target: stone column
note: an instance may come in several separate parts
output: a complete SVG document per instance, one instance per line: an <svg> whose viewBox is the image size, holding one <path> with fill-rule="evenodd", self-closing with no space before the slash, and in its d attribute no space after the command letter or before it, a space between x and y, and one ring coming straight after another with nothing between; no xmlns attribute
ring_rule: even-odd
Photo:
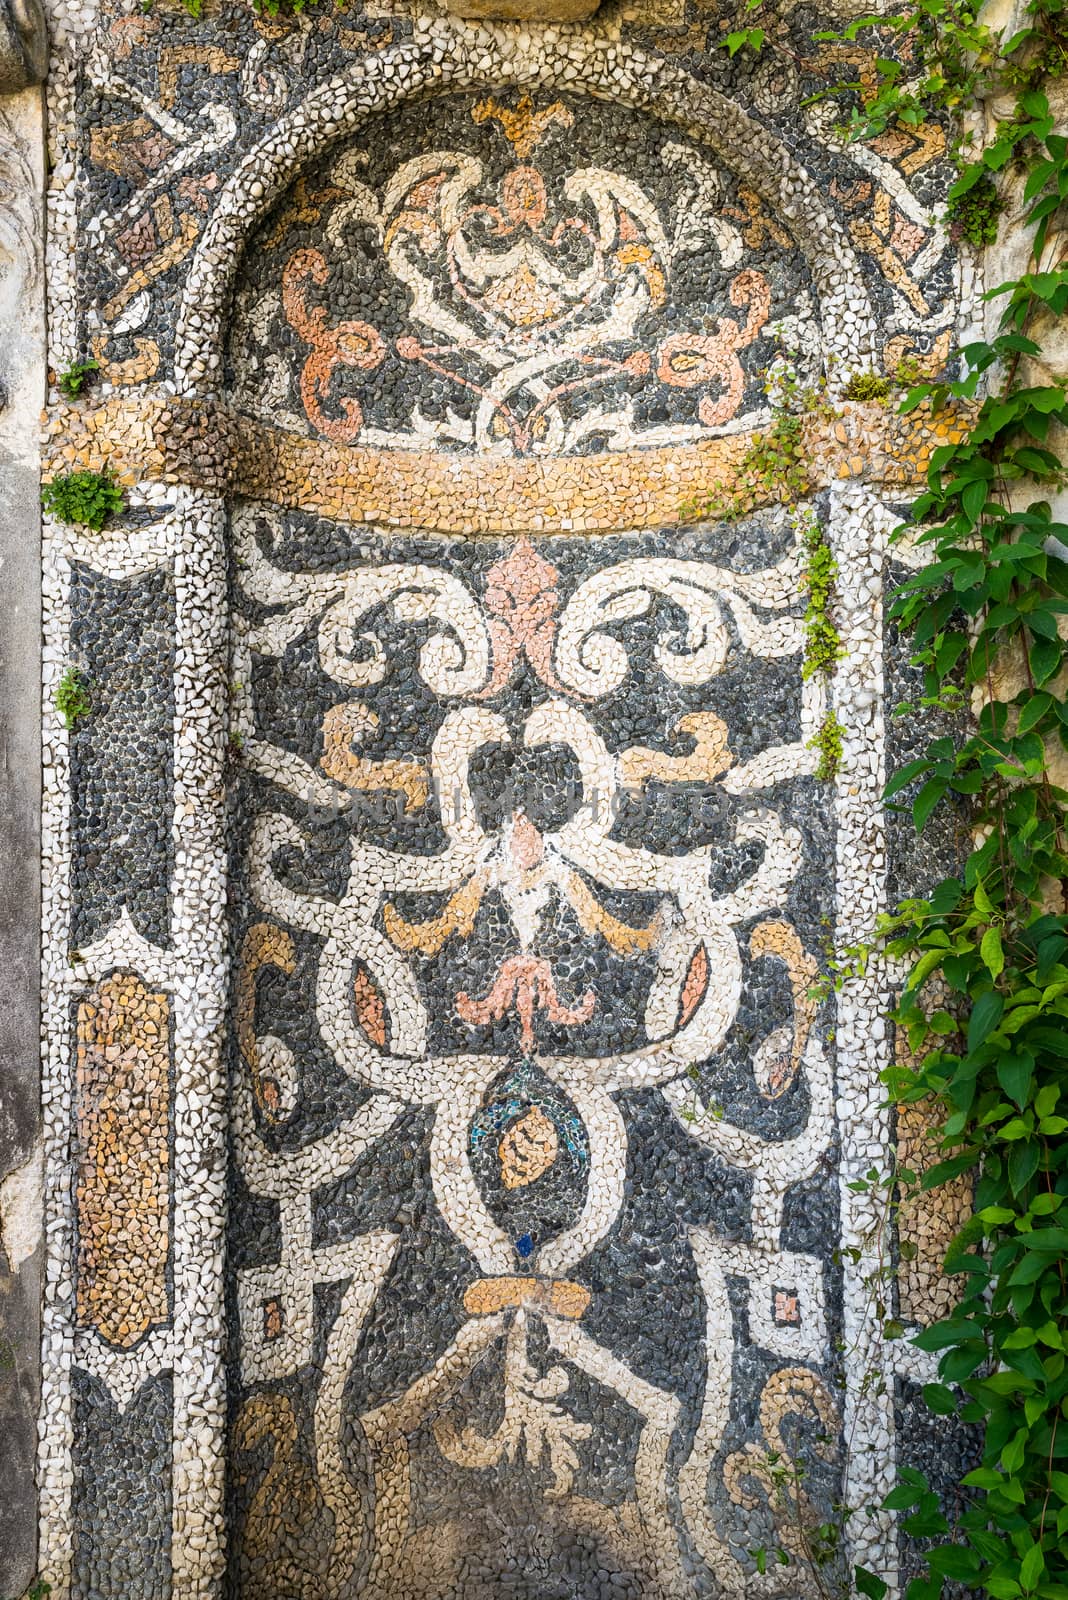
<svg viewBox="0 0 1068 1600"><path fill-rule="evenodd" d="M224 1561L223 1509L225 1406L223 1269L225 1214L226 1096L221 1051L228 983L226 942L225 747L228 710L228 614L225 557L226 512L219 496L182 488L177 492L174 564L176 604L173 945L177 977L175 1001L174 1316L173 1507L171 1556L174 1600L205 1600L217 1592Z"/></svg>
<svg viewBox="0 0 1068 1600"><path fill-rule="evenodd" d="M871 1277L880 1268L876 1238L881 1200L880 1192L856 1192L851 1185L887 1168L892 1134L881 1075L890 1061L889 990L883 963L874 956L864 973L847 977L838 996L836 1023L843 1317L846 1370L844 1433L848 1449L843 1498L849 1510L850 1558L885 1579L890 1600L899 1593L895 1522L891 1513L876 1510L897 1479L892 1384L884 1381L888 1350L872 1304ZM883 638L883 572L893 517L865 484L849 481L832 487L830 537L836 560L839 622L844 654L835 676L834 706L843 730L843 755L837 782L837 939L842 950L870 941L887 896L885 826L882 795L886 779Z"/></svg>

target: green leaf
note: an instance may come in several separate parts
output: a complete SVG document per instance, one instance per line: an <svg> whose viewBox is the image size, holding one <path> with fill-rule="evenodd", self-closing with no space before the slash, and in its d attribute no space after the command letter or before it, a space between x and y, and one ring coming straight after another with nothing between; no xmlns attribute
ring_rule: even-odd
<svg viewBox="0 0 1068 1600"><path fill-rule="evenodd" d="M961 883L955 878L950 878L942 881L936 888L930 898L930 906L933 913L938 916L943 916L955 909L960 902L963 891Z"/></svg>
<svg viewBox="0 0 1068 1600"><path fill-rule="evenodd" d="M926 1190L937 1187L970 1170L975 1166L977 1157L973 1149L935 1164L924 1173L921 1182L921 1189Z"/></svg>
<svg viewBox="0 0 1068 1600"><path fill-rule="evenodd" d="M1009 1155L1008 1168L1010 1183L1014 1195L1018 1195L1031 1179L1037 1171L1040 1159L1040 1148L1033 1140L1016 1145Z"/></svg>
<svg viewBox="0 0 1068 1600"><path fill-rule="evenodd" d="M999 353L1012 353L1034 355L1041 353L1041 346L1031 339L1019 334L1000 334L995 342L996 348Z"/></svg>
<svg viewBox="0 0 1068 1600"><path fill-rule="evenodd" d="M1024 1556L1020 1566L1020 1582L1027 1593L1033 1591L1045 1569L1045 1557L1040 1545L1034 1544Z"/></svg>
<svg viewBox="0 0 1068 1600"><path fill-rule="evenodd" d="M1029 1251L1053 1254L1057 1254L1068 1251L1068 1230L1061 1228L1045 1228L1031 1232L1023 1237L1024 1248Z"/></svg>
<svg viewBox="0 0 1068 1600"><path fill-rule="evenodd" d="M932 971L936 970L943 960L946 952L943 948L937 948L924 953L909 972L908 979L908 991L910 995L919 991Z"/></svg>
<svg viewBox="0 0 1068 1600"><path fill-rule="evenodd" d="M1009 1281L1012 1286L1024 1286L1036 1282L1049 1268L1049 1264L1041 1254L1033 1254L1025 1257L1014 1271Z"/></svg>
<svg viewBox="0 0 1068 1600"><path fill-rule="evenodd" d="M1050 609L1035 607L1027 613L1026 618L1027 624L1033 635L1056 641L1059 637L1056 615Z"/></svg>
<svg viewBox="0 0 1068 1600"><path fill-rule="evenodd" d="M994 991L987 991L976 999L968 1024L967 1041L969 1052L976 1050L993 1032L1001 1020L1004 1010L1004 1001L1001 995Z"/></svg>
<svg viewBox="0 0 1068 1600"><path fill-rule="evenodd" d="M1013 1436L1001 1452L1001 1462L1006 1471L1011 1474L1017 1473L1022 1466L1025 1458L1028 1438L1028 1431L1025 1426L1017 1429Z"/></svg>
<svg viewBox="0 0 1068 1600"><path fill-rule="evenodd" d="M1020 94L1019 103L1022 109L1034 120L1041 120L1048 117L1050 109L1047 97L1037 90L1026 90Z"/></svg>
<svg viewBox="0 0 1068 1600"><path fill-rule="evenodd" d="M1059 467L1058 458L1048 451L1039 450L1028 446L1023 446L1012 452L1013 463L1027 473L1040 477L1057 476Z"/></svg>
<svg viewBox="0 0 1068 1600"><path fill-rule="evenodd" d="M765 30L760 28L750 28L729 33L724 42L730 56L733 57L742 48L749 45L755 52L759 52L765 37Z"/></svg>
<svg viewBox="0 0 1068 1600"><path fill-rule="evenodd" d="M1049 680L1060 667L1062 648L1059 639L1033 638L1028 654L1031 669L1036 685L1041 685Z"/></svg>
<svg viewBox="0 0 1068 1600"><path fill-rule="evenodd" d="M976 1371L986 1363L988 1355L986 1344L981 1340L973 1340L960 1347L948 1350L940 1359L940 1369L943 1376L950 1382L963 1384L973 1377Z"/></svg>
<svg viewBox="0 0 1068 1600"><path fill-rule="evenodd" d="M1036 726L1053 706L1054 702L1053 696L1047 692L1043 691L1034 695L1023 707L1020 712L1018 724L1018 732L1022 734L1027 732Z"/></svg>
<svg viewBox="0 0 1068 1600"><path fill-rule="evenodd" d="M928 780L922 787L913 804L913 820L916 831L921 832L934 809L944 796L948 787L948 779L937 777Z"/></svg>
<svg viewBox="0 0 1068 1600"><path fill-rule="evenodd" d="M1000 930L993 926L988 928L981 941L980 955L992 978L997 979L1004 969L1005 963Z"/></svg>
<svg viewBox="0 0 1068 1600"><path fill-rule="evenodd" d="M924 1492L921 1488L907 1485L900 1485L888 1493L882 1503L883 1509L895 1511L908 1510L920 1503Z"/></svg>
<svg viewBox="0 0 1068 1600"><path fill-rule="evenodd" d="M982 162L970 162L965 166L956 180L949 189L947 197L951 201L962 197L972 189L978 181L985 176L985 170Z"/></svg>
<svg viewBox="0 0 1068 1600"><path fill-rule="evenodd" d="M975 1552L963 1546L951 1544L932 1549L928 1556L928 1563L931 1571L942 1577L961 1582L974 1581L980 1564L980 1558Z"/></svg>
<svg viewBox="0 0 1068 1600"><path fill-rule="evenodd" d="M1057 1105L1060 1095L1060 1087L1056 1084L1045 1084L1036 1093L1034 1105L1035 1112L1040 1118L1051 1114Z"/></svg>
<svg viewBox="0 0 1068 1600"><path fill-rule="evenodd" d="M1033 164L1027 178L1024 189L1024 201L1030 201L1040 192L1049 178L1056 170L1056 163L1048 160L1039 160Z"/></svg>
<svg viewBox="0 0 1068 1600"><path fill-rule="evenodd" d="M935 1383L930 1383L923 1386L923 1398L928 1408L936 1415L943 1416L954 1415L958 1408L958 1398L951 1389L944 1385Z"/></svg>
<svg viewBox="0 0 1068 1600"><path fill-rule="evenodd" d="M884 799L891 799L909 785L917 776L929 770L931 764L925 757L910 762L895 772L884 789Z"/></svg>
<svg viewBox="0 0 1068 1600"><path fill-rule="evenodd" d="M952 671L960 657L968 647L968 639L962 634L950 631L943 639L936 652L935 667L940 677L945 677Z"/></svg>
<svg viewBox="0 0 1068 1600"><path fill-rule="evenodd" d="M1068 1029L1056 1029L1049 1027L1035 1027L1029 1031L1029 1041L1033 1047L1055 1055L1062 1059L1068 1059Z"/></svg>
<svg viewBox="0 0 1068 1600"><path fill-rule="evenodd" d="M912 1341L916 1348L928 1351L936 1351L950 1348L969 1340L981 1340L983 1330L973 1321L957 1321L951 1319L934 1324L921 1330Z"/></svg>
<svg viewBox="0 0 1068 1600"><path fill-rule="evenodd" d="M964 511L972 522L976 522L983 512L988 496L988 485L982 481L976 481L966 485L962 491L961 500Z"/></svg>
<svg viewBox="0 0 1068 1600"><path fill-rule="evenodd" d="M854 1579L856 1588L860 1594L866 1596L870 1600L882 1600L888 1589L887 1583L875 1574L860 1566L854 1566Z"/></svg>
<svg viewBox="0 0 1068 1600"><path fill-rule="evenodd" d="M968 1472L960 1479L963 1487L974 1487L987 1491L999 1489L1005 1482L1004 1475L991 1467L979 1467Z"/></svg>
<svg viewBox="0 0 1068 1600"><path fill-rule="evenodd" d="M1003 1057L998 1061L996 1071L998 1081L1007 1096L1021 1109L1026 1103L1034 1071L1034 1060L1029 1054L1014 1054Z"/></svg>

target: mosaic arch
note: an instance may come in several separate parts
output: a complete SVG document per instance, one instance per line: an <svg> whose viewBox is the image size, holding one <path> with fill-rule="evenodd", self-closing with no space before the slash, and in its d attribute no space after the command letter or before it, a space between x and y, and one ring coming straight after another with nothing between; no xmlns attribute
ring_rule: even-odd
<svg viewBox="0 0 1068 1600"><path fill-rule="evenodd" d="M829 1507L836 1496L843 1420L828 1360L841 1327L832 1063L809 996L835 875L831 799L814 777L822 695L802 681L797 519L765 510L735 529L618 529L593 539L568 538L566 510L525 496L545 535L508 534L517 504L505 471L492 501L470 476L463 489L502 531L479 542L430 527L389 534L255 501L233 508L235 647L243 773L237 788L233 1262L238 1331L229 1458L239 1592L489 1597L502 1591L595 1594L659 1597L796 1588L758 1575L746 1550L780 1535L768 1450L805 1457L807 1501ZM782 218L695 139L634 109L543 89L442 94L383 113L307 167L256 229L237 280L224 372L233 404L268 428L315 441L415 455L422 494L448 498L456 454L548 461L566 495L568 461L625 452L640 488L643 449L692 445L767 417L766 376L785 345L808 383L822 372L821 289ZM734 1319L749 1332L735 1361L729 1351Z"/></svg>
<svg viewBox="0 0 1068 1600"><path fill-rule="evenodd" d="M896 167L881 156L891 234L874 256L840 197L868 180L827 140L815 172L739 105L663 59L565 30L542 41L432 23L371 72L353 65L274 118L213 194L187 265L180 315L137 324L123 299L108 339L153 340L167 386L114 391L93 418L137 488L131 524L56 551L71 637L110 607L169 674L158 740L173 734L153 811L173 814L152 878L90 839L95 867L75 880L77 951L50 1022L74 1041L74 1098L50 1127L54 1175L75 1132L76 1214L54 1218L45 1361L51 1421L43 1439L44 1569L62 1596L113 1590L119 1540L89 1465L101 1439L127 1440L124 1493L144 1497L153 1555L136 1576L145 1595L460 1600L806 1594L796 1568L757 1573L753 1548L791 1541L795 1518L878 1501L893 1480L899 1383L923 1378L915 1353L888 1354L867 1316L869 1202L850 1188L889 1144L878 1076L889 1054L886 975L872 970L821 1012L809 994L827 941L860 938L887 897L884 698L904 681L881 625L889 530L935 439L928 425L854 407L807 425L816 488L805 508L755 503L729 524L683 513L727 488L788 366L804 382L938 346L957 316L956 269ZM840 562L839 625L848 650L830 688L803 676L802 520L819 519ZM831 702L847 732L838 782L820 782L811 740ZM899 1545L885 1514L855 1530L851 1557L893 1573ZM98 782L87 735L60 752L79 782ZM803 1489L777 1492L769 1452L803 1468Z"/></svg>

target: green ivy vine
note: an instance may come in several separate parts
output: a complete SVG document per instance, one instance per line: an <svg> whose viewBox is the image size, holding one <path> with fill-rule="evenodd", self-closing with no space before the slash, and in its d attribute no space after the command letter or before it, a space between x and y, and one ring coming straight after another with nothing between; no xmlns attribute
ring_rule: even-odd
<svg viewBox="0 0 1068 1600"><path fill-rule="evenodd" d="M897 120L913 125L935 113L962 114L993 94L1015 94L1015 111L984 149L959 132L946 221L975 245L993 242L1009 181L1020 186L1032 251L1026 271L989 292L1003 307L998 332L959 351L956 380L916 385L901 409L982 397L969 436L937 451L903 529L932 559L897 590L891 613L913 639L927 708L961 708L970 695L980 704L976 721L930 741L924 755L894 775L887 798L909 796L918 832L941 806L968 807L976 841L961 870L884 920L879 943L910 968L895 1020L907 1033L913 1059L887 1073L891 1103L932 1105L940 1159L922 1178L923 1190L974 1173L973 1213L950 1248L945 1267L961 1286L957 1310L913 1339L918 1348L939 1353L941 1381L923 1389L929 1410L974 1426L981 1440L979 1465L962 1479L971 1501L951 1524L922 1473L907 1468L886 1506L904 1513L903 1529L928 1543L925 1572L908 1584L908 1600L937 1600L947 1581L1001 1600L1068 1600L1068 879L1068 792L1055 779L1055 757L1068 749L1063 623L1068 607L1068 530L1039 495L1064 487L1065 471L1054 442L1068 421L1065 385L1034 383L1029 365L1042 355L1041 330L1068 310L1068 252L1057 230L1068 195L1068 138L1058 132L1043 86L1068 65L1068 8L1063 0L1031 0L1025 26L1006 39L980 22L977 6L958 0L923 0L905 15L853 23L842 38L874 26L912 35L917 76L907 81L900 61L879 59L879 91L851 116L853 135L870 138ZM857 1586L878 1600L886 1585L877 1575L857 1572Z"/></svg>
<svg viewBox="0 0 1068 1600"><path fill-rule="evenodd" d="M807 416L831 420L840 414L826 400L825 385L817 388L802 386L788 363L766 387L774 399L769 427L754 434L738 466L731 487L702 502L681 506L682 515L734 522L752 505L776 499L790 508L802 556L801 584L806 593L802 674L805 679L820 678L828 694L835 669L844 652L834 618L838 566L817 515L798 506L814 490L812 467L805 450L804 423ZM809 747L820 755L815 774L820 781L832 782L840 770L845 730L829 704ZM860 373L850 376L844 397L883 401L891 391L891 381L874 374Z"/></svg>
<svg viewBox="0 0 1068 1600"><path fill-rule="evenodd" d="M847 126L853 138L871 139L893 125L949 119L955 172L943 220L956 238L979 248L997 241L1010 183L1022 199L1031 249L1026 271L988 293L1003 309L997 333L957 351L953 381L915 383L900 409L980 399L968 437L935 451L924 490L900 530L932 558L894 596L891 615L912 638L925 681L921 707L959 712L973 699L979 712L893 776L886 798L909 796L917 832L940 807L970 810L974 845L961 870L884 919L875 943L909 970L894 1020L907 1034L911 1057L887 1073L890 1104L930 1106L940 1158L920 1179L908 1172L869 1175L895 1197L973 1175L971 1216L951 1246L944 1266L961 1287L957 1309L913 1338L918 1348L939 1354L940 1380L922 1391L930 1412L973 1426L981 1440L979 1464L962 1479L970 1500L951 1524L924 1474L906 1466L884 1506L903 1514L903 1530L925 1544L925 1570L909 1582L906 1600L938 1600L946 1584L998 1600L1068 1600L1068 932L1068 791L1056 780L1067 746L1068 529L1040 496L1066 486L1056 438L1068 425L1066 384L1033 381L1044 329L1068 311L1068 249L1062 239L1068 196L1068 138L1058 131L1045 89L1068 68L1068 0L1029 0L1022 26L1008 37L983 22L979 0L918 0L900 16L864 17L821 39L850 43L873 28L882 41L907 36L910 49L875 57L876 89L848 105ZM984 147L973 141L968 113L1011 93L1015 108ZM764 45L765 30L745 25L723 41L730 54ZM889 1585L881 1575L855 1568L854 1591L881 1600ZM864 968L876 946L841 953L837 973ZM745 13L759 12L763 0L745 0Z"/></svg>

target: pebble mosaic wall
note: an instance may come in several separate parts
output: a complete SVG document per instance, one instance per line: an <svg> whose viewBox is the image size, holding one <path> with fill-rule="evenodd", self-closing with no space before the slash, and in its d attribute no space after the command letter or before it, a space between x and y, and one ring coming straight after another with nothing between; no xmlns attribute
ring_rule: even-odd
<svg viewBox="0 0 1068 1600"><path fill-rule="evenodd" d="M58 12L49 262L53 370L87 354L100 364L84 399L46 416L48 470L110 466L127 506L101 533L49 523L45 559L47 701L68 665L85 675L91 707L69 732L46 711L46 1177L50 1194L41 1437L42 1571L58 1599L674 1600L810 1594L797 1562L758 1572L757 1548L797 1549L796 1521L877 1504L919 1440L912 1400L928 1359L873 1328L869 1300L877 1201L854 1186L898 1138L922 1161L923 1126L891 1127L878 1078L892 1056L891 975L875 967L822 1006L811 994L831 942L854 943L922 864L886 820L880 789L909 737L887 718L911 671L882 620L895 509L954 422L841 400L850 374L943 361L976 289L935 219L945 178L943 130L932 125L847 147L817 89L874 68L866 52L813 45L810 13L783 18L791 50L744 62L715 47L727 13L681 4L643 29L612 6L580 27L476 26L391 2L270 19L240 5ZM730 521L686 509L729 494L790 384L821 392L804 419L809 498L750 491ZM804 520L822 526L840 568L834 609L844 654L830 682L804 673ZM942 1216L912 1216L898 1315L912 1325L940 1310ZM886 1512L850 1525L850 1556L892 1577L912 1559ZM812 740L831 707L845 731L841 770L825 781ZM768 1457L797 1464L802 1477L784 1495Z"/></svg>
<svg viewBox="0 0 1068 1600"><path fill-rule="evenodd" d="M242 1588L255 1591L266 1561L337 1593L481 1596L546 1580L564 1593L595 1592L597 1570L613 1571L620 1595L686 1594L700 1564L724 1567L771 1531L753 1496L739 1415L762 1406L765 1429L841 1425L826 1373L831 1337L822 1261L837 1230L829 1063L809 998L834 833L807 736L819 712L800 680L798 547L783 512L718 537L677 534L668 558L659 538L373 544L253 505L236 515L242 838L236 1149L239 1178L232 1233L240 1339L236 1441L245 1461L267 1403L293 1407L284 1471L312 1486L300 1525L272 1546L266 1512L249 1502ZM728 1314L728 1278L756 1338L737 1370L705 1375L708 1303ZM717 1451L728 1451L730 1484L713 1522L702 1486ZM678 1544L667 1482L673 1445L682 1518L696 1530ZM316 1315L318 1287L332 1294L333 1327ZM309 1406L307 1370L322 1365L320 1390ZM356 1271L339 1309L335 1285ZM346 1446L356 1416L364 1443Z"/></svg>

